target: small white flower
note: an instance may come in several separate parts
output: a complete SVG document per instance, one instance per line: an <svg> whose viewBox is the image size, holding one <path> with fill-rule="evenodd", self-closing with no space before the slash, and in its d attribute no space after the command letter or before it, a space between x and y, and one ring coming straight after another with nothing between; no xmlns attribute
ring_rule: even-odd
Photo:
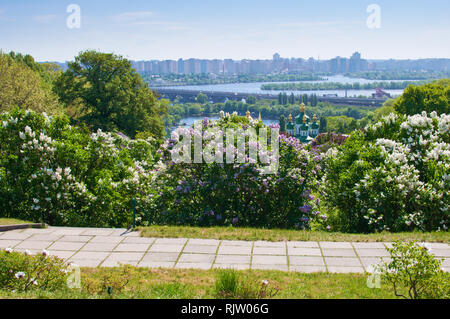
<svg viewBox="0 0 450 319"><path fill-rule="evenodd" d="M13 249L9 247L4 250L8 253L10 253L14 250Z"/></svg>
<svg viewBox="0 0 450 319"><path fill-rule="evenodd" d="M25 277L25 273L23 272L19 272L15 274L15 277L18 279L24 278Z"/></svg>
<svg viewBox="0 0 450 319"><path fill-rule="evenodd" d="M42 255L45 257L49 255L49 252L48 251L44 249L43 251L42 249Z"/></svg>
<svg viewBox="0 0 450 319"><path fill-rule="evenodd" d="M262 285L264 286L268 286L269 285L269 281L265 280L262 280Z"/></svg>

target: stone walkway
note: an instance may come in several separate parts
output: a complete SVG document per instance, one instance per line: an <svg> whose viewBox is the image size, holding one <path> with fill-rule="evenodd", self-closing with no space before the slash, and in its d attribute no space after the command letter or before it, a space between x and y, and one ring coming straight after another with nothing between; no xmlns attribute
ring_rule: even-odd
<svg viewBox="0 0 450 319"><path fill-rule="evenodd" d="M12 248L16 251L28 251L38 253L45 249L51 254L65 259L83 267L113 267L122 264L128 264L144 267L187 268L209 269L214 268L259 269L268 269L305 272L337 272L341 273L364 272L371 265L378 264L383 256L386 261L389 254L385 249L391 243L309 242L292 241L288 242L242 241L173 238L143 238L136 232L128 232L124 229L73 228L58 227L50 227L46 229L33 229L17 230L0 233L0 249ZM446 271L450 271L450 245L441 243L431 243L427 245L437 257L445 258L443 266Z"/></svg>

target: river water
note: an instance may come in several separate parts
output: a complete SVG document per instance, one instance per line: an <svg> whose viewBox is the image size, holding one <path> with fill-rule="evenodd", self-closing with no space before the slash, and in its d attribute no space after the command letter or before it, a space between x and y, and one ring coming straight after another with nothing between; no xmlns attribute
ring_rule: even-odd
<svg viewBox="0 0 450 319"><path fill-rule="evenodd" d="M292 83L299 82L312 83L329 82L350 83L354 83L358 82L362 84L377 82L391 82L391 80L386 81L380 80L370 80L359 78L351 78L341 75L334 75L332 76L328 76L325 80L317 81L303 81L281 82L264 82L242 83L221 84L207 85L197 85L175 86L163 87L165 88L185 90L199 90L204 92L213 91L225 92L259 94L277 94L281 92L285 92L289 95L291 92L296 95L305 94L315 94L322 97L325 94L336 94L340 97L345 97L346 93L345 90L330 90L310 91L290 91L268 90L261 90L261 84L278 83ZM347 90L347 96L350 97L364 96L371 97L375 90ZM397 96L402 94L404 90L384 90L393 96ZM392 80L392 82L397 82L399 81Z"/></svg>

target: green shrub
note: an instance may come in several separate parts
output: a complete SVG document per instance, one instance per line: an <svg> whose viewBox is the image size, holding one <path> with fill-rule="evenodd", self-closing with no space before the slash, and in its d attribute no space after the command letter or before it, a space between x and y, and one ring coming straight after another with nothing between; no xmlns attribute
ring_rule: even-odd
<svg viewBox="0 0 450 319"><path fill-rule="evenodd" d="M392 285L396 296L409 299L422 299L426 298L439 299L446 299L450 298L450 274L446 273L440 267L443 259L436 259L428 250L426 246L420 245L415 242L394 242L392 248L388 248L391 260L390 262L384 262L381 267L382 277Z"/></svg>
<svg viewBox="0 0 450 319"><path fill-rule="evenodd" d="M150 191L150 179L149 172L152 168L157 142L151 138L144 140L132 140L120 134L99 131L92 133L80 127L72 127L67 117L49 117L44 114L16 109L12 111L0 114L0 180L0 217L9 217L46 223L53 225L112 227L125 227L131 224L131 201L133 197L146 198Z"/></svg>
<svg viewBox="0 0 450 319"><path fill-rule="evenodd" d="M26 253L15 252L9 249L0 252L0 289L9 290L14 290L18 292L27 291L33 289L49 290L50 291L61 289L65 287L68 275L68 265L60 258L53 256L48 256L48 252L44 251L41 254L33 255Z"/></svg>
<svg viewBox="0 0 450 319"><path fill-rule="evenodd" d="M449 209L448 194L450 190L450 171L449 160L450 152L449 115L443 114L439 117L435 112L428 115L425 113L412 116L399 116L392 114L373 125L368 126L364 131L354 131L342 146L330 149L324 157L324 174L321 185L321 191L325 201L330 210L337 209L337 214L331 217L333 229L347 232L410 231L414 230L429 231L447 230L449 221Z"/></svg>

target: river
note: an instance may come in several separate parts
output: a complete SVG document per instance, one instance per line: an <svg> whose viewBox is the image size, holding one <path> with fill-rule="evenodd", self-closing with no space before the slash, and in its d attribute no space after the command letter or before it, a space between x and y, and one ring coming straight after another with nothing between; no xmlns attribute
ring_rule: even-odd
<svg viewBox="0 0 450 319"><path fill-rule="evenodd" d="M261 90L261 84L278 83L294 83L298 82L307 83L334 82L343 83L354 83L358 82L362 84L366 83L381 82L391 82L391 80L384 81L382 80L370 80L359 78L351 78L341 75L334 75L332 76L328 76L325 80L317 81L303 81L281 82L264 82L242 83L221 84L205 85L168 86L163 88L186 90L197 90L205 92L212 91L242 93L279 94L277 93L284 92L288 94L292 92L296 95L305 94L315 94L322 97L325 94L336 94L340 97L345 97L346 91L344 90L331 90L309 91L290 91L268 90ZM371 90L347 90L347 96L352 97L361 95L370 97L376 91L373 89ZM393 96L397 96L402 94L404 90L384 90ZM392 80L392 82L399 82L399 80Z"/></svg>

